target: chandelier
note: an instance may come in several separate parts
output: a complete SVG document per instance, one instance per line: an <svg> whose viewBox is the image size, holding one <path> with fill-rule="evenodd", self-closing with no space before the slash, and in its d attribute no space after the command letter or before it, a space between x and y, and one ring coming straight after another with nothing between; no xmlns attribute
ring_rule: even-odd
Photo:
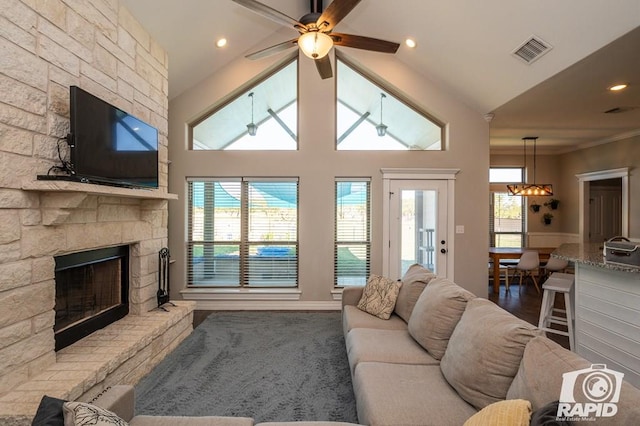
<svg viewBox="0 0 640 426"><path fill-rule="evenodd" d="M523 137L524 153L524 167L526 171L527 141L533 140L533 183L515 184L508 184L507 187L511 195L532 196L549 196L553 195L553 189L551 184L540 184L536 183L536 155L537 157L536 149L537 137Z"/></svg>

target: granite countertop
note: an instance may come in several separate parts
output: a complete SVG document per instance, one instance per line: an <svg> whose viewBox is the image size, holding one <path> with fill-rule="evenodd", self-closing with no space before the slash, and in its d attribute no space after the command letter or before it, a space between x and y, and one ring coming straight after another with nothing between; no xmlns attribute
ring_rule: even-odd
<svg viewBox="0 0 640 426"><path fill-rule="evenodd" d="M640 273L640 268L631 266L626 266L608 263L605 262L603 255L603 243L566 243L559 246L551 255L558 258L582 264L600 267L604 269L636 273Z"/></svg>

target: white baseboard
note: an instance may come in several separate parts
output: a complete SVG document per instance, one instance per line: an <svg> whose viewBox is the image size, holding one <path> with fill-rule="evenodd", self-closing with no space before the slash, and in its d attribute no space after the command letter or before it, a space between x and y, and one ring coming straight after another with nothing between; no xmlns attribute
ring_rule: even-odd
<svg viewBox="0 0 640 426"><path fill-rule="evenodd" d="M341 311L341 302L337 301L311 301L307 302L303 301L246 301L237 300L233 301L225 300L201 300L196 302L196 310L204 310L227 311L239 310L256 311Z"/></svg>
<svg viewBox="0 0 640 426"><path fill-rule="evenodd" d="M337 294L332 295L333 300L327 301L300 301L302 292L298 289L278 289L274 288L264 289L254 289L188 288L180 292L183 299L197 302L195 310L269 310L314 311L341 310L341 299L337 298Z"/></svg>

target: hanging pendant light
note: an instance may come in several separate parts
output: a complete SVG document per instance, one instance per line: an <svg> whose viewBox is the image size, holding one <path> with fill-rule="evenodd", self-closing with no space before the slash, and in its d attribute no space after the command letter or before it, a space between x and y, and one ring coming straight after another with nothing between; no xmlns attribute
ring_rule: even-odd
<svg viewBox="0 0 640 426"><path fill-rule="evenodd" d="M380 93L380 122L376 127L377 132L378 136L383 137L386 135L387 130L387 126L383 124L382 118L383 116L382 112L383 104L383 99L387 97L384 93Z"/></svg>
<svg viewBox="0 0 640 426"><path fill-rule="evenodd" d="M254 123L254 92L252 92L247 96L251 98L251 123L247 125L247 130L249 135L254 137L257 133L258 126Z"/></svg>
<svg viewBox="0 0 640 426"><path fill-rule="evenodd" d="M509 184L507 187L511 195L532 196L549 196L553 195L553 189L551 184L540 184L536 183L536 159L537 155L536 150L537 137L523 137L524 151L524 167L526 170L526 149L528 140L533 140L533 158L534 162L533 169L533 183L515 184Z"/></svg>

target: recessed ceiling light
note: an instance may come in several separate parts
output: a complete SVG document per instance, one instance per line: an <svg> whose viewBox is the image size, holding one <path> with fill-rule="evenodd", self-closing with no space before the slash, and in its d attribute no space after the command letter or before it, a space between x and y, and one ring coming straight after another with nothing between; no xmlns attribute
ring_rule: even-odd
<svg viewBox="0 0 640 426"><path fill-rule="evenodd" d="M418 45L417 44L415 40L411 38L407 38L405 41L405 44L410 48L414 48Z"/></svg>
<svg viewBox="0 0 640 426"><path fill-rule="evenodd" d="M609 87L609 90L612 91L619 91L624 89L628 87L628 85L626 84L619 84Z"/></svg>
<svg viewBox="0 0 640 426"><path fill-rule="evenodd" d="M221 48L227 45L227 39L225 38L221 38L216 41L216 47Z"/></svg>

